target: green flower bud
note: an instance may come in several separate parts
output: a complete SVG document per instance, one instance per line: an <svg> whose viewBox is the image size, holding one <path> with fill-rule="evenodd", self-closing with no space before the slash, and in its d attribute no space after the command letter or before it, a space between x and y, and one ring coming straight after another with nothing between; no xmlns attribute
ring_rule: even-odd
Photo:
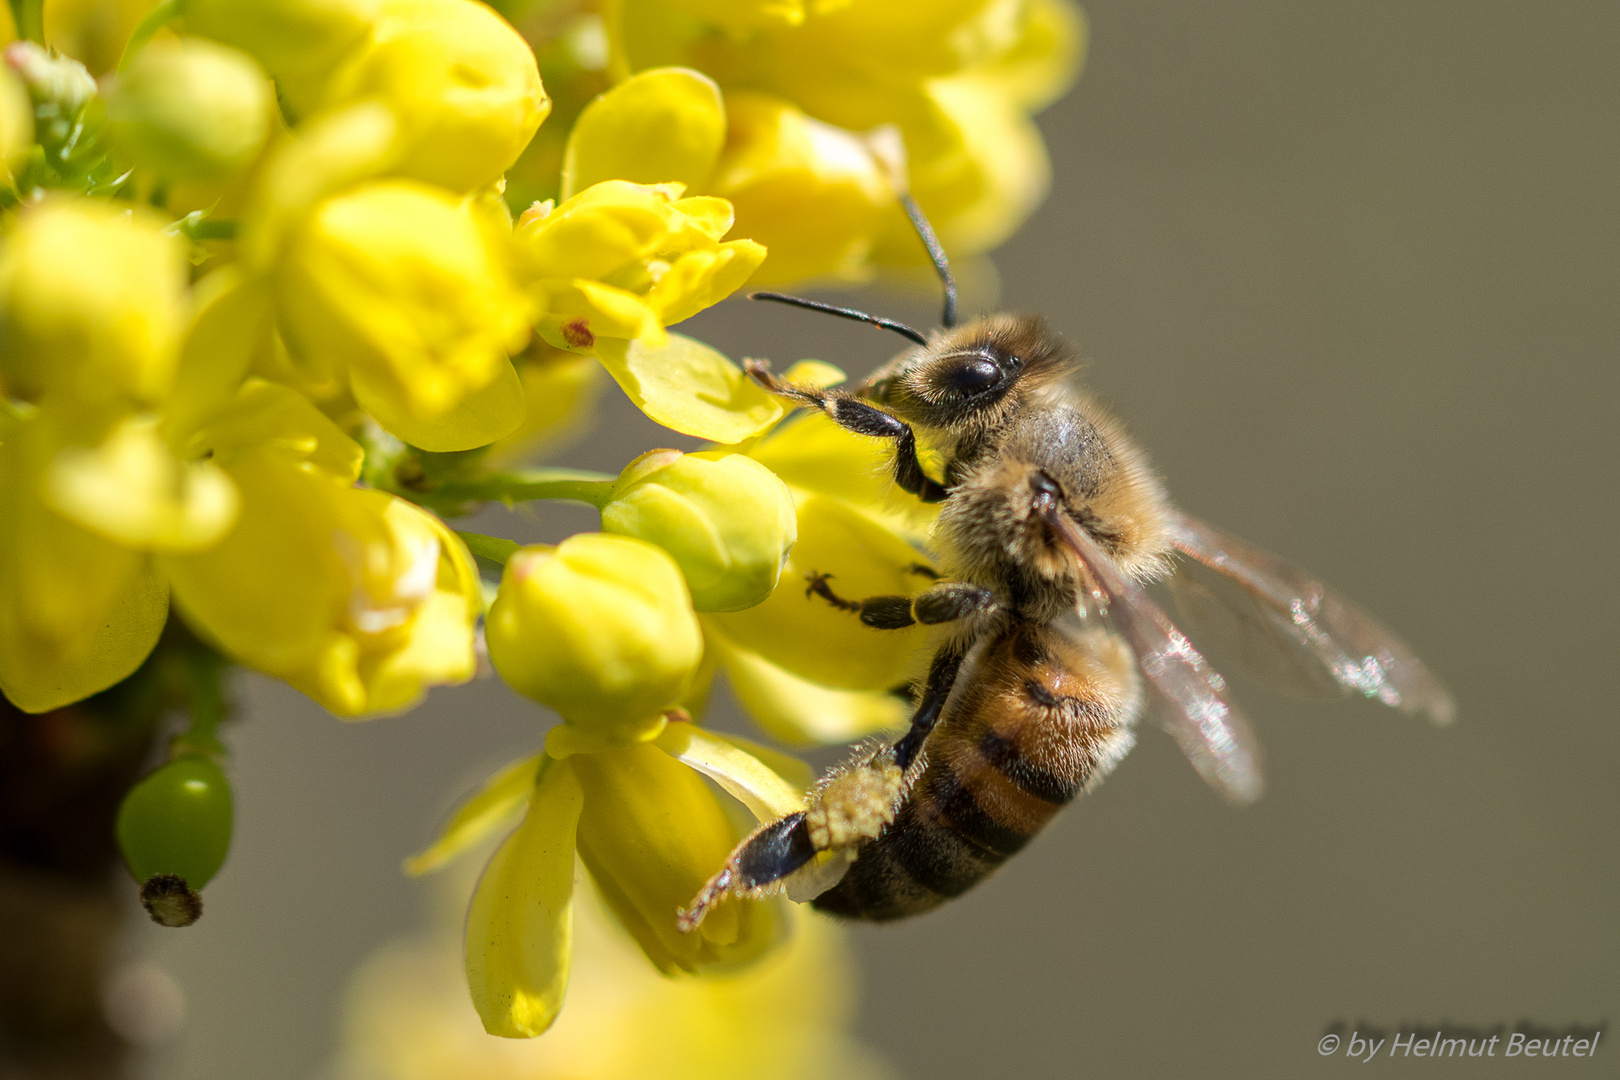
<svg viewBox="0 0 1620 1080"><path fill-rule="evenodd" d="M202 756L180 755L139 781L127 794L119 810L115 831L124 857L134 877L143 884L142 899L154 921L170 926L189 925L201 914L201 900L195 894L218 872L228 853L233 823L233 799L228 779L217 765Z"/></svg>
<svg viewBox="0 0 1620 1080"><path fill-rule="evenodd" d="M115 149L132 163L177 180L209 179L242 169L254 159L269 134L274 98L269 81L249 55L198 37L172 41L160 40L148 44L117 79L106 97L108 136Z"/></svg>
<svg viewBox="0 0 1620 1080"><path fill-rule="evenodd" d="M685 454L671 450L654 450L633 461L622 473L602 511L603 531L634 537L659 545L673 556L683 572L697 611L736 611L759 604L775 589L784 559L797 538L797 524L792 497L785 484L767 468L745 455L720 452Z"/></svg>
<svg viewBox="0 0 1620 1080"><path fill-rule="evenodd" d="M677 701L691 681L703 653L701 633L680 568L662 549L632 538L599 534L580 534L555 547L526 547L511 557L485 624L489 655L496 670L515 690L557 711L572 724L590 726L630 741L652 736L663 727L662 711Z"/></svg>

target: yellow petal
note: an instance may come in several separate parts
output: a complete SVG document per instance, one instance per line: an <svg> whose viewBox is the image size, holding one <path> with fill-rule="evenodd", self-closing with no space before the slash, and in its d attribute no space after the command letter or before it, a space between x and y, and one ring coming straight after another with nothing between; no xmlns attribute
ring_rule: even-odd
<svg viewBox="0 0 1620 1080"><path fill-rule="evenodd" d="M661 324L668 325L678 323L721 301L741 287L765 261L767 252L762 245L746 239L727 242L713 249L693 251L678 256L647 294L647 302L657 311Z"/></svg>
<svg viewBox="0 0 1620 1080"><path fill-rule="evenodd" d="M741 369L717 351L704 344L677 334L671 334L665 348L653 348L619 339L600 339L596 351L606 368L631 400L653 420L678 432L722 444L733 444L748 439L774 424L783 414L783 405L748 379Z"/></svg>
<svg viewBox="0 0 1620 1080"><path fill-rule="evenodd" d="M731 900L720 905L697 931L683 935L676 925L676 912L725 861L739 837L717 798L698 774L652 742L571 758L587 797L579 823L579 854L612 909L656 967L668 973L739 965L760 957L776 940L775 912L767 905Z"/></svg>
<svg viewBox="0 0 1620 1080"><path fill-rule="evenodd" d="M418 876L435 871L451 859L481 842L506 823L526 804L535 785L543 755L538 754L511 763L489 778L479 790L469 797L457 808L436 839L429 847L405 860L402 868L407 875Z"/></svg>
<svg viewBox="0 0 1620 1080"><path fill-rule="evenodd" d="M399 155L399 124L390 109L378 102L362 102L312 119L284 138L272 150L248 198L241 236L242 250L250 267L266 270L276 262L290 231L324 198L362 180L382 174Z"/></svg>
<svg viewBox="0 0 1620 1080"><path fill-rule="evenodd" d="M551 103L543 88L533 51L509 24L487 5L469 0L383 0L368 39L333 76L325 101L328 108L365 100L383 100L401 121L403 152L394 167L401 173L461 192L496 182L516 159L550 111Z"/></svg>
<svg viewBox="0 0 1620 1080"><path fill-rule="evenodd" d="M814 683L847 690L889 690L908 681L916 654L927 639L926 627L916 626L902 630L876 630L862 625L857 617L805 592L806 575L816 573L831 575L829 584L837 594L858 600L877 595L916 594L932 582L912 569L924 557L895 533L844 504L814 495L802 498L798 508L798 542L790 554L777 589L762 604L744 611L708 615L733 642L744 643L770 662Z"/></svg>
<svg viewBox="0 0 1620 1080"><path fill-rule="evenodd" d="M492 467L535 460L543 452L560 446L591 426L599 394L604 382L602 369L593 357L580 355L537 342L514 362L523 388L525 411L521 425L490 448L485 459Z"/></svg>
<svg viewBox="0 0 1620 1080"><path fill-rule="evenodd" d="M185 319L187 269L183 244L163 230L163 221L142 207L119 206L110 201L54 194L17 212L0 253L0 376L11 396L34 400L47 391L63 392L81 401L109 401L125 396L150 405L166 398L174 376L177 340Z"/></svg>
<svg viewBox="0 0 1620 1080"><path fill-rule="evenodd" d="M227 265L203 278L193 287L194 312L182 346L173 392L166 408L162 428L165 438L178 448L219 410L229 404L241 385L258 350L265 347L270 330L270 294L262 282L246 276L239 265Z"/></svg>
<svg viewBox="0 0 1620 1080"><path fill-rule="evenodd" d="M510 360L503 360L492 382L463 396L453 409L435 416L422 416L414 409L406 384L392 375L358 367L351 369L350 382L357 403L403 441L424 450L439 452L466 450L484 446L515 432L524 421L525 403L522 383Z"/></svg>
<svg viewBox="0 0 1620 1080"><path fill-rule="evenodd" d="M38 416L26 422L0 425L0 565L0 691L25 712L41 712L60 707L104 689L132 673L155 645L168 614L168 582L147 556L116 545L77 526L51 511L41 499L42 476L52 448L45 425Z"/></svg>
<svg viewBox="0 0 1620 1080"><path fill-rule="evenodd" d="M240 499L233 483L218 465L210 461L178 461L158 432L158 416L146 414L123 419L97 447L64 449L55 456L47 475L48 500L54 509L84 527L132 549L177 553L202 550L216 543L235 521Z"/></svg>
<svg viewBox="0 0 1620 1080"><path fill-rule="evenodd" d="M766 821L785 816L803 808L805 787L792 785L758 758L726 738L705 731L690 723L670 724L655 742L678 760L707 776L748 807L758 820Z"/></svg>
<svg viewBox="0 0 1620 1080"><path fill-rule="evenodd" d="M228 406L216 413L191 444L199 453L206 452L227 468L244 456L270 452L292 458L349 485L358 479L364 453L363 449L305 397L288 387L252 378L242 386Z"/></svg>
<svg viewBox="0 0 1620 1080"><path fill-rule="evenodd" d="M802 412L779 425L747 451L797 490L826 496L851 505L914 540L925 537L939 511L938 505L926 505L898 490L892 478L892 449L885 441L861 436L838 426L823 414ZM797 364L783 378L804 385L823 385L817 378L796 374ZM832 371L819 376L831 377Z"/></svg>
<svg viewBox="0 0 1620 1080"><path fill-rule="evenodd" d="M555 348L591 351L599 339L639 339L661 344L667 339L656 311L635 293L586 279L540 281L536 289L546 297L547 315L536 323L537 333Z"/></svg>
<svg viewBox="0 0 1620 1080"><path fill-rule="evenodd" d="M755 93L728 94L730 129L727 146L708 190L729 200L735 208L737 233L762 243L770 254L755 280L760 285L831 276L857 280L868 274L866 259L885 212L895 205L894 189L860 137L810 117L787 101Z"/></svg>
<svg viewBox="0 0 1620 1080"><path fill-rule="evenodd" d="M570 762L548 762L540 775L524 822L500 847L483 874L469 908L466 927L465 972L474 1007L489 1034L510 1038L531 1038L544 1032L555 1019L567 988L572 934L572 900L575 866L575 834L585 797Z"/></svg>
<svg viewBox="0 0 1620 1080"><path fill-rule="evenodd" d="M857 691L833 689L802 679L710 631L705 641L718 652L735 697L745 710L770 736L790 745L838 744L851 742L876 732L904 728L911 710L907 702L887 691Z"/></svg>
<svg viewBox="0 0 1620 1080"><path fill-rule="evenodd" d="M656 68L638 73L595 99L582 111L569 136L562 173L562 195L565 199L597 182L619 179L643 183L679 182L695 188L706 182L725 141L726 121L719 88L709 77L689 68Z"/></svg>

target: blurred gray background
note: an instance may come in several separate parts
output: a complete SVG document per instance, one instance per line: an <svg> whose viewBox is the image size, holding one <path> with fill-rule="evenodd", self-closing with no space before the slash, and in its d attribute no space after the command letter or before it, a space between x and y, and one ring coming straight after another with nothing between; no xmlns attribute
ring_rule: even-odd
<svg viewBox="0 0 1620 1080"><path fill-rule="evenodd" d="M1439 731L1360 701L1297 704L1235 677L1269 752L1270 792L1252 809L1225 807L1155 730L1096 794L1075 806L990 883L930 917L853 935L865 970L861 1030L909 1077L1287 1077L1334 1074L1616 1076L1614 1031L1595 1060L1351 1063L1316 1053L1324 1032L1407 1024L1605 1026L1620 1013L1620 730L1616 724L1616 347L1620 340L1619 4L1402 0L1317 5L1278 0L1223 4L1090 0L1092 54L1076 91L1042 117L1056 173L1049 202L997 256L1006 308L1040 310L1091 359L1088 382L1131 423L1184 507L1319 572L1410 640L1458 694L1459 723ZM187 996L188 1026L153 1064L159 1076L277 1080L309 1076L333 1051L344 978L378 943L422 924L428 890L399 876L399 858L427 840L451 800L497 764L535 747L549 718L490 681L436 694L412 715L364 724L340 724L291 691L254 679L236 730L239 836L200 925L183 933L138 926L132 943L170 971ZM738 301L695 319L691 332L736 356L823 357L859 374L886 356L894 341L864 326ZM671 442L609 391L603 440L562 453L560 463L615 471L637 451ZM547 507L536 520L487 515L479 525L529 540L593 526L591 514ZM926 324L932 298L862 299Z"/></svg>

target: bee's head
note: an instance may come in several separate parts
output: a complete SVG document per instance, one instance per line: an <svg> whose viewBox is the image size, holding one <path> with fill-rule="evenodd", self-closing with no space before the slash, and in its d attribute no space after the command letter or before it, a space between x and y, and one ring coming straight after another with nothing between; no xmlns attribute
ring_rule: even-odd
<svg viewBox="0 0 1620 1080"><path fill-rule="evenodd" d="M903 353L861 385L859 393L919 428L961 438L999 427L1034 390L1065 377L1075 366L1067 347L1049 331L1039 316L1002 314L978 318L962 326L936 333L927 343Z"/></svg>

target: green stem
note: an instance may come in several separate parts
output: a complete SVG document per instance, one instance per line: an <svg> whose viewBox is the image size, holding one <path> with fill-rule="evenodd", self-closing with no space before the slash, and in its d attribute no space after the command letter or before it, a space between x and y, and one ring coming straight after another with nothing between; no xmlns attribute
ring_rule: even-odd
<svg viewBox="0 0 1620 1080"><path fill-rule="evenodd" d="M599 509L608 501L617 478L612 476L580 470L556 468L539 468L506 473L497 473L471 480L446 483L433 491L433 498L440 501L502 501L508 503L544 499L567 500L586 503Z"/></svg>
<svg viewBox="0 0 1620 1080"><path fill-rule="evenodd" d="M517 542L504 538L469 532L457 531L457 535L465 542L473 555L504 566L511 555L521 547Z"/></svg>
<svg viewBox="0 0 1620 1080"><path fill-rule="evenodd" d="M117 71L122 73L137 54L156 33L179 14L182 0L164 0L149 11L136 26L129 39L117 65Z"/></svg>
<svg viewBox="0 0 1620 1080"><path fill-rule="evenodd" d="M225 717L226 706L223 679L228 664L219 654L205 646L197 645L185 652L189 687L190 721L187 731L175 737L170 746L171 753L198 752L211 756L223 756L225 749L218 736L218 727Z"/></svg>

